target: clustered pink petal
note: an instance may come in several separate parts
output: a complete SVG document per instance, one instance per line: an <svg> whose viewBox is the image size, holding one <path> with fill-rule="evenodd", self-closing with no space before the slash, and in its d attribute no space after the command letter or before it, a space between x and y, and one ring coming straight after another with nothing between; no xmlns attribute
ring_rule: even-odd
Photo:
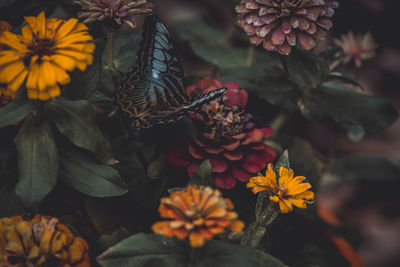
<svg viewBox="0 0 400 267"><path fill-rule="evenodd" d="M195 124L198 132L198 137L196 142L192 142L187 139L183 141L179 138L178 147L168 152L167 157L171 165L178 167L187 166L188 176L192 177L195 172L204 160L209 160L211 164L214 182L218 187L222 188L231 189L236 185L237 181L246 182L275 159L276 155L275 151L270 147L261 142L263 138L270 135L274 132L270 127L258 125L251 114L246 113L244 109L248 100L247 92L239 87L238 83L232 82L223 84L218 80L210 78L204 78L196 85L187 87L187 93L204 94L222 87L228 88L223 96L202 107L200 111L192 113L191 117Z"/></svg>
<svg viewBox="0 0 400 267"><path fill-rule="evenodd" d="M269 51L277 51L281 54L288 55L296 44L300 44L301 47L307 50L313 49L319 41L323 40L328 30L332 27L332 23L330 19L334 13L334 9L339 7L337 0L243 0L235 7L238 14L238 25L250 36L250 42L255 45L263 43L263 47Z"/></svg>

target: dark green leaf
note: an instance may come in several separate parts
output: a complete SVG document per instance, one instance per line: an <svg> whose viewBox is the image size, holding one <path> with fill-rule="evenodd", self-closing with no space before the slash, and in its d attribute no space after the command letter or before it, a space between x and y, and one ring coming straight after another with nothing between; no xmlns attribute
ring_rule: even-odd
<svg viewBox="0 0 400 267"><path fill-rule="evenodd" d="M247 67L239 67L235 68L230 68L222 69L221 75L222 73L221 82L230 82L234 81L239 83L240 87L254 93L265 101L278 106L286 110L291 111L296 110L301 91L296 88L293 84L289 82L283 71L275 67L266 68L260 67L255 68Z"/></svg>
<svg viewBox="0 0 400 267"><path fill-rule="evenodd" d="M282 167L284 167L288 169L292 166L290 166L289 154L288 150L285 150L282 154L279 159L274 166L276 171L279 172L279 168Z"/></svg>
<svg viewBox="0 0 400 267"><path fill-rule="evenodd" d="M107 113L111 112L115 110L115 108L113 104L113 99L109 97L108 97L100 91L97 90L93 90L88 97L88 101L93 105L104 110Z"/></svg>
<svg viewBox="0 0 400 267"><path fill-rule="evenodd" d="M41 102L39 101L28 99L24 93L20 93L16 98L4 107L0 109L0 128L11 124L17 122L25 117L39 106Z"/></svg>
<svg viewBox="0 0 400 267"><path fill-rule="evenodd" d="M375 133L385 129L395 122L398 117L398 113L389 101L382 97L375 97L357 93L337 83L330 82L325 84L320 88L308 91L304 97L304 106L303 113L308 119L315 120L332 120L342 125L349 130L354 129L359 132L361 127L367 133Z"/></svg>
<svg viewBox="0 0 400 267"><path fill-rule="evenodd" d="M314 193L317 190L319 181L322 175L323 163L317 156L317 153L309 143L302 139L295 137L291 142L288 148L291 168L294 170L295 176L305 176L308 181L312 184Z"/></svg>
<svg viewBox="0 0 400 267"><path fill-rule="evenodd" d="M31 206L44 198L53 188L57 181L59 165L59 161L57 149L53 136L51 128L48 123L45 122L39 125L35 125L35 120L31 117L25 119L22 127L18 135L14 141L16 145L18 153L18 172L19 180L16 189L16 193L21 199L25 206Z"/></svg>
<svg viewBox="0 0 400 267"><path fill-rule="evenodd" d="M60 149L61 166L60 171L60 177L63 181L71 186L78 191L90 196L97 197L106 197L119 196L125 194L129 189L116 170L106 165L99 164L92 159L66 146L62 146Z"/></svg>
<svg viewBox="0 0 400 267"><path fill-rule="evenodd" d="M60 132L72 142L72 143L81 148L94 152L94 156L103 163L108 163L112 158L112 154L111 147L107 139L103 135L96 125L96 116L94 111L89 102L85 100L70 101L60 97L47 103L46 107L50 112L52 118Z"/></svg>
<svg viewBox="0 0 400 267"><path fill-rule="evenodd" d="M371 180L369 181L379 180L388 182L399 181L400 177L400 168L392 162L386 158L381 156L365 155L360 155L354 156L345 156L339 157L334 159L333 164L329 165L328 171L341 177L344 179L354 181L364 181Z"/></svg>
<svg viewBox="0 0 400 267"><path fill-rule="evenodd" d="M191 20L183 21L178 24L174 25L174 30L184 41L189 41L192 48L195 53L202 58L222 68L238 67L243 66L255 65L270 66L279 64L278 60L265 51L259 51L250 45L246 48L234 47L229 44L228 32L219 30L206 23L203 19L193 19Z"/></svg>
<svg viewBox="0 0 400 267"><path fill-rule="evenodd" d="M329 47L320 53L319 54L320 57L323 58L328 65L330 69L333 69L334 68L344 59L345 55L344 51L343 51L342 47L338 46L333 46Z"/></svg>
<svg viewBox="0 0 400 267"><path fill-rule="evenodd" d="M293 49L289 56L282 56L282 61L289 78L293 83L303 88L316 88L321 85L324 81L329 72L329 68L326 62L321 58L317 56L311 52L299 49Z"/></svg>
<svg viewBox="0 0 400 267"><path fill-rule="evenodd" d="M209 160L205 160L199 167L193 175L191 179L189 180L188 184L200 185L205 186L209 186L214 187L214 184L212 176L212 166Z"/></svg>
<svg viewBox="0 0 400 267"><path fill-rule="evenodd" d="M212 240L206 241L205 246L194 250L192 256L190 256L192 252L188 242L153 234L137 234L126 239L106 251L97 258L101 266L105 267L124 266L128 267L133 266L137 267L144 266L157 266L164 267L169 266L180 267L186 266L199 267L218 266L225 267L246 266L250 267L257 266L272 267L285 265L277 259L269 255L256 250L242 247L238 245Z"/></svg>
<svg viewBox="0 0 400 267"><path fill-rule="evenodd" d="M359 87L363 90L365 90L364 89L361 84L358 83L358 82L342 73L338 72L330 72L327 77L327 81L333 81L335 80L352 85Z"/></svg>

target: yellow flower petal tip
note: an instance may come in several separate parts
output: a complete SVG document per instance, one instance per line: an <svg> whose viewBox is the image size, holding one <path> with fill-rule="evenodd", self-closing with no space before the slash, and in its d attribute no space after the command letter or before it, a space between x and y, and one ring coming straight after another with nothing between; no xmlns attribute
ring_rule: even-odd
<svg viewBox="0 0 400 267"><path fill-rule="evenodd" d="M257 193L261 191L267 191L270 195L270 200L278 204L282 213L287 213L293 210L293 206L304 209L309 204L313 203L314 199L314 193L310 191L311 185L308 183L303 183L305 176L294 176L294 173L292 169L288 169L284 167L280 167L278 181L277 180L275 171L273 169L273 165L269 163L265 176L259 176L251 178L249 183L247 183L247 188L251 188L253 193Z"/></svg>
<svg viewBox="0 0 400 267"><path fill-rule="evenodd" d="M233 232L241 232L244 227L244 223L237 219L238 216L236 212L232 211L234 207L230 200L222 197L220 191L209 187L200 187L190 184L187 188L172 192L169 197L165 197L161 199L161 203L159 209L160 216L171 220L157 222L153 224L152 229L154 232L168 237L176 237L180 239L188 238L192 247L202 247L207 239L212 239L215 235L224 233L227 228Z"/></svg>
<svg viewBox="0 0 400 267"><path fill-rule="evenodd" d="M55 98L61 94L59 86L69 83L70 79L66 71L72 71L77 68L83 71L92 63L95 46L92 41L94 39L89 35L87 27L76 19L65 20L54 18L46 19L44 12L42 12L36 17L25 17L27 24L21 28L21 35L15 34L11 32L0 21L0 80L0 84L5 84L8 91L17 92L25 80L28 98L46 101L51 98ZM6 28L2 33L1 29Z"/></svg>

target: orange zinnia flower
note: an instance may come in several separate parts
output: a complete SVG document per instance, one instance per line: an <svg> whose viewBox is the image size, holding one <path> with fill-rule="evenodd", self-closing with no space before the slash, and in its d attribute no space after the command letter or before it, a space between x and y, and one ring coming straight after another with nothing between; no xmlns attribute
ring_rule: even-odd
<svg viewBox="0 0 400 267"><path fill-rule="evenodd" d="M293 210L293 205L299 208L306 208L308 204L312 203L314 199L314 193L308 190L312 186L308 183L301 183L306 178L303 176L298 176L294 177L294 173L292 169L287 169L284 167L280 167L278 184L272 164L269 164L265 176L261 175L251 178L246 187L251 188L253 193L257 193L261 191L266 191L270 193L270 200L279 204L280 209L283 214Z"/></svg>
<svg viewBox="0 0 400 267"><path fill-rule="evenodd" d="M17 35L9 31L4 31L0 37L0 44L6 45L9 49L0 51L0 83L7 84L7 89L14 93L16 93L26 79L26 86L28 98L35 99L46 100L56 97L60 95L60 90L59 85L64 85L70 82L70 78L66 71L71 71L78 67L82 72L86 69L87 65L92 63L95 45L91 42L93 38L88 33L88 29L83 23L79 23L78 19L72 18L67 21L55 18L46 19L43 11L36 17L25 17L27 25L22 28L22 35Z"/></svg>
<svg viewBox="0 0 400 267"><path fill-rule="evenodd" d="M165 197L161 199L161 204L159 208L160 217L173 219L168 221L161 221L153 224L152 228L155 233L161 234L170 237L175 236L180 239L184 239L188 236L192 247L200 247L204 245L206 239L211 239L214 235L224 233L226 228L234 232L241 232L244 226L244 222L237 220L238 214L232 211L234 206L230 200L222 197L220 191L209 187L198 187L194 185L190 185L185 189L171 193L169 197Z"/></svg>
<svg viewBox="0 0 400 267"><path fill-rule="evenodd" d="M20 216L16 216L9 218L0 218L0 266L30 266L87 267L91 266L88 251L89 247L85 240L76 236L64 225L58 222L58 219L49 216L37 215L31 220L26 220Z"/></svg>

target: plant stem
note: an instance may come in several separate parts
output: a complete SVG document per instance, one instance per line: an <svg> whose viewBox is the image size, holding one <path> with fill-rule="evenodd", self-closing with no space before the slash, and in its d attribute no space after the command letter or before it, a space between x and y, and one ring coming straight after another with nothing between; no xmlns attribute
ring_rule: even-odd
<svg viewBox="0 0 400 267"><path fill-rule="evenodd" d="M114 46L115 38L115 32L113 29L107 28L106 27L107 39L107 43L106 45L107 49L106 53L107 57L106 56L107 62L107 68L111 70L115 69L114 68L113 57Z"/></svg>
<svg viewBox="0 0 400 267"><path fill-rule="evenodd" d="M250 67L252 66L254 62L254 58L255 50L253 45L252 45L248 48L248 52L246 60L246 66Z"/></svg>

